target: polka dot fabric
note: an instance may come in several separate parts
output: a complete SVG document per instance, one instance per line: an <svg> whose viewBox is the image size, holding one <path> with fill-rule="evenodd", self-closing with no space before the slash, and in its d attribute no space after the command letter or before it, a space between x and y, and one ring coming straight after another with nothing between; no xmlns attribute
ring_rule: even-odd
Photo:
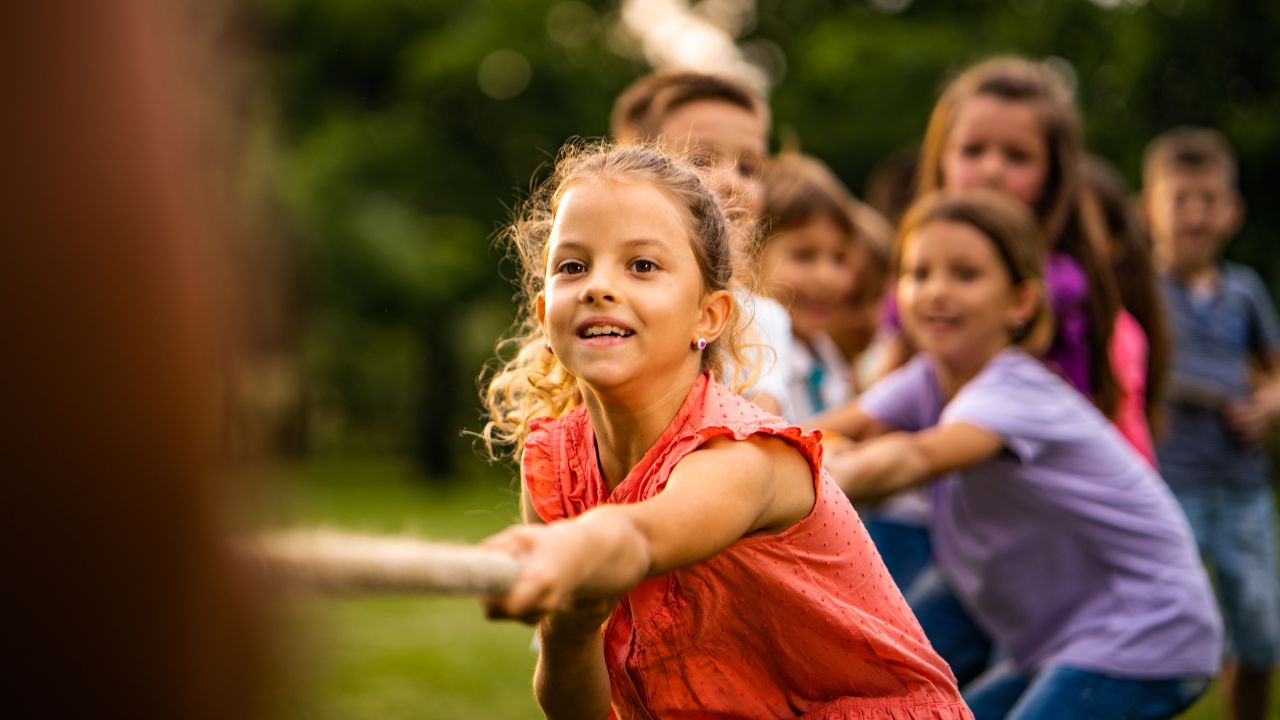
<svg viewBox="0 0 1280 720"><path fill-rule="evenodd" d="M715 437L743 439L758 433L783 438L802 452L814 470L816 502L809 515L782 533L743 538L710 559L641 583L624 596L603 629L615 716L619 718L702 717L864 719L971 718L947 666L933 650L890 577L853 508L821 467L820 435L788 425L703 374L666 431L611 494L598 471L593 434L584 407L557 419L534 420L523 459L526 489L539 516L549 522L577 515L600 503L637 503L660 493L677 462Z"/></svg>

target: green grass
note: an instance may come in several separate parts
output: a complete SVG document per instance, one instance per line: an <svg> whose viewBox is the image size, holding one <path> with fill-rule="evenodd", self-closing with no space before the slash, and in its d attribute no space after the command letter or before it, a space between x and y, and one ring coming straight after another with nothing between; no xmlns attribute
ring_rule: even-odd
<svg viewBox="0 0 1280 720"><path fill-rule="evenodd" d="M539 718L529 685L535 658L529 648L533 631L523 624L487 622L475 599L391 597L302 601L291 610L295 631L281 716L286 719L367 719ZM314 461L279 467L268 476L278 500L268 506L272 525L319 526L383 533L406 533L434 539L476 541L518 520L518 496L514 485L501 469L469 469L467 476L449 485L433 485L413 475L404 463L383 458ZM1216 687L1182 717L1186 720L1211 720L1221 716ZM1280 699L1280 683L1272 694Z"/></svg>
<svg viewBox="0 0 1280 720"><path fill-rule="evenodd" d="M529 648L533 630L522 624L487 622L477 601L470 598L379 597L305 600L291 605L293 632L289 653L287 691L281 701L282 718L353 719L539 718L530 685L535 657ZM403 463L380 459L313 462L278 468L269 478L279 495L269 512L272 524L288 526L318 526L384 533L406 533L434 539L476 541L517 520L518 497L513 486L496 471L486 476L482 471L447 486L432 485L412 475Z"/></svg>

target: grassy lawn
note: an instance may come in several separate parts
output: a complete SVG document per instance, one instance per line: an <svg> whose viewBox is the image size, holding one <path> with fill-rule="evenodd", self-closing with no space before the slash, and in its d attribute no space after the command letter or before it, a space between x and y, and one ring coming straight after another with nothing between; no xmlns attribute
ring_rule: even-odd
<svg viewBox="0 0 1280 720"><path fill-rule="evenodd" d="M383 598L309 600L295 605L291 612L298 631L291 655L289 690L281 702L283 719L368 719L541 718L529 688L535 656L530 652L531 629L520 624L487 622L474 599L389 597ZM382 459L316 461L283 467L271 475L279 500L269 510L274 522L289 526L320 526L383 533L405 533L435 539L476 541L518 519L518 495L502 469L471 470L469 476L443 488L414 477L403 463ZM1217 694L1213 690L1182 717L1204 720L1220 717Z"/></svg>
<svg viewBox="0 0 1280 720"><path fill-rule="evenodd" d="M288 690L282 701L283 718L385 719L540 718L529 684L535 658L529 647L533 630L520 624L488 622L474 598L381 597L310 600L291 605L292 620L296 628ZM518 519L518 496L499 469L440 488L413 476L403 464L387 460L320 461L285 467L272 475L280 499L270 511L281 525L330 527L382 533L405 533L435 539L476 541Z"/></svg>

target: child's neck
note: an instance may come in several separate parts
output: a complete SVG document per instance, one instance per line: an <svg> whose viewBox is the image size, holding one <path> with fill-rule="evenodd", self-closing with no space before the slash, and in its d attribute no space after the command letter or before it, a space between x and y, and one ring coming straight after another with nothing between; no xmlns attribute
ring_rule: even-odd
<svg viewBox="0 0 1280 720"><path fill-rule="evenodd" d="M688 382L669 383L655 392L642 395L636 393L599 391L583 387L584 400L595 437L600 470L607 487L612 491L639 462L667 428L684 402L698 375L695 374Z"/></svg>
<svg viewBox="0 0 1280 720"><path fill-rule="evenodd" d="M1185 265L1167 264L1166 268L1195 294L1212 294L1216 289L1219 275L1218 262L1210 262L1205 264Z"/></svg>

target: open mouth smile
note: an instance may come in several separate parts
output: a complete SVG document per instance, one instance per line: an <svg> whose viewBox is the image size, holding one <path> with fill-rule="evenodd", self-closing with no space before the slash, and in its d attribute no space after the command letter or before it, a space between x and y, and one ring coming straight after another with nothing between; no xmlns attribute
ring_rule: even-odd
<svg viewBox="0 0 1280 720"><path fill-rule="evenodd" d="M958 328L960 324L960 318L955 316L925 316L920 318L920 324L922 329L933 332L945 332L952 331Z"/></svg>
<svg viewBox="0 0 1280 720"><path fill-rule="evenodd" d="M580 340L590 345L609 345L619 343L635 334L634 330L616 321L589 320L578 327L577 336Z"/></svg>

